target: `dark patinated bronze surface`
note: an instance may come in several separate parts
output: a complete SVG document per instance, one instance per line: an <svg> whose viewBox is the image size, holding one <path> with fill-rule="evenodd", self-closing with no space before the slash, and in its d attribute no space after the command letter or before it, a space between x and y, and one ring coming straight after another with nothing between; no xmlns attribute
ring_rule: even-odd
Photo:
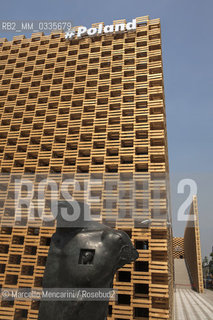
<svg viewBox="0 0 213 320"><path fill-rule="evenodd" d="M94 221L84 221L85 210L89 210L88 206L84 206L84 204L80 203L80 215L77 222L65 222L60 215L58 218L56 233L53 235L49 251L43 282L43 288L112 288L113 280L116 271L126 264L136 260L138 257L138 253L132 244L128 235L123 231L113 229ZM38 320L102 320L106 319L109 301L85 301L81 299L75 301L41 301ZM61 201L58 206L67 206L69 212L74 212L70 204Z"/></svg>

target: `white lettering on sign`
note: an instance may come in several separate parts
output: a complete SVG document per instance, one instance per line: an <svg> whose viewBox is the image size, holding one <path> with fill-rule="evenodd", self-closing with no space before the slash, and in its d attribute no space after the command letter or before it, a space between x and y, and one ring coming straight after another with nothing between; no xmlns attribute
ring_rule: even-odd
<svg viewBox="0 0 213 320"><path fill-rule="evenodd" d="M136 29L137 24L136 19L133 19L132 21L126 24L122 23L114 25L107 25L103 27L103 24L99 24L99 26L97 27L92 27L88 29L84 26L79 27L77 30L72 29L72 30L67 31L65 35L65 39L69 39L70 40L76 36L77 34L77 38L80 38L86 35L92 37L96 35L106 34L110 34L114 32L116 33L120 32L124 32L126 29L127 31L136 30Z"/></svg>
<svg viewBox="0 0 213 320"><path fill-rule="evenodd" d="M106 25L104 28L104 33L113 33L114 29L114 26L112 25Z"/></svg>
<svg viewBox="0 0 213 320"><path fill-rule="evenodd" d="M97 28L90 28L89 30L88 28L87 34L90 36L95 36L93 35L97 34L98 31Z"/></svg>
<svg viewBox="0 0 213 320"><path fill-rule="evenodd" d="M78 28L77 37L79 38L86 34L87 32L87 28L85 27L80 27Z"/></svg>
<svg viewBox="0 0 213 320"><path fill-rule="evenodd" d="M115 32L116 32L123 31L121 32L125 31L125 24L119 24L115 25Z"/></svg>

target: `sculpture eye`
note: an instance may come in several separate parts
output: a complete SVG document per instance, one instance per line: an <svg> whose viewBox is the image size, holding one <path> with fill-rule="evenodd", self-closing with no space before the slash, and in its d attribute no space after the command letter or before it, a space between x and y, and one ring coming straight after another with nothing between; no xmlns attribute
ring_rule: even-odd
<svg viewBox="0 0 213 320"><path fill-rule="evenodd" d="M80 252L79 260L79 264L83 264L87 265L89 264L93 264L94 257L95 253L95 250L91 249L81 249Z"/></svg>

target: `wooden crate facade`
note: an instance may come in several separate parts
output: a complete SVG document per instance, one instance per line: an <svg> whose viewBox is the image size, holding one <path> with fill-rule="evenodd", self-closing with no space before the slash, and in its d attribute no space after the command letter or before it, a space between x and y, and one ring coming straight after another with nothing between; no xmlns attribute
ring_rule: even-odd
<svg viewBox="0 0 213 320"><path fill-rule="evenodd" d="M100 204L90 202L93 214L100 214L100 221L105 221L110 217L116 219L113 226L127 231L138 249L140 256L137 262L127 265L119 271L114 280L114 286L118 289L119 301L110 304L108 320L133 319L151 319L160 320L172 318L173 288L172 234L168 209L169 196L167 136L163 76L160 23L159 19L151 20L147 17L139 17L137 31L106 35L93 38L86 37L79 40L65 41L64 34L56 32L46 36L41 33L33 34L30 40L22 36L14 37L13 41L0 40L0 122L0 165L1 169L0 196L1 229L0 238L0 282L3 287L41 287L43 275L51 237L55 230L54 226L27 223L27 227L13 226L14 204L10 197L14 190L13 176L34 179L34 192L38 191L38 175L50 175L60 184L66 175L73 177L81 184L84 179L97 178L103 182L93 188L92 193L100 196ZM0 307L0 318L5 320L16 319L37 319L39 304L35 301L17 301L13 303L2 301ZM122 204L128 213L133 211L140 220L151 219L152 224L140 229L131 216L127 219L119 218L119 190L127 194L132 190L131 179L137 184L134 201ZM123 180L122 187L110 193L114 205L110 213L105 209L105 200L109 196L109 191L105 189L105 181L112 180ZM82 200L84 196L83 190L73 187L72 194L76 200ZM50 195L47 190L46 196L45 213L50 213L48 202ZM156 200L153 195L156 189L160 190L160 200ZM153 212L157 206L159 214L157 219ZM141 205L148 202L148 207ZM27 218L27 210L23 217Z"/></svg>

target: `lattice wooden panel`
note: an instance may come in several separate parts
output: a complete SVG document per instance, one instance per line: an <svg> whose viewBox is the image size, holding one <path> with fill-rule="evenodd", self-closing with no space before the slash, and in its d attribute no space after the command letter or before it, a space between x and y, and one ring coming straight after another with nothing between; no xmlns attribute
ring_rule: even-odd
<svg viewBox="0 0 213 320"><path fill-rule="evenodd" d="M197 197L194 195L192 204L190 210L189 220L186 227L184 237L184 243L185 259L187 264L193 287L197 292L201 293L204 291L203 280L202 261L200 241L200 236L199 221L197 201Z"/></svg>
<svg viewBox="0 0 213 320"><path fill-rule="evenodd" d="M172 247L172 232L167 226L168 209L167 205L168 191L168 159L161 44L160 19L150 20L146 17L139 17L136 32L106 35L93 38L76 39L66 42L63 33L53 33L47 36L40 33L33 34L30 40L18 36L9 42L0 38L0 122L0 163L1 167L0 196L1 223L0 244L0 281L3 287L41 287L46 258L51 237L55 229L54 225L50 226L37 224L24 227L13 227L14 205L10 197L14 190L13 176L34 179L35 192L38 192L38 175L52 175L60 186L65 175L76 179L81 186L84 179L96 178L102 180L101 185L95 186L91 192L101 198L100 204L91 202L92 213L100 215L103 221L110 217L117 219L113 226L127 231L140 254L138 261L121 269L116 276L115 285L119 294L118 303L112 303L109 309L109 319L171 319L173 286ZM37 319L39 304L35 301L29 302L17 301L13 303L1 301L0 319ZM119 192L125 193L127 200L132 187L130 179L136 182L136 192L134 201L129 201L125 208L128 213L134 212L140 220L153 219L153 225L138 229L132 217L125 219L119 218ZM111 192L112 209L110 215L105 206L108 191L105 187L105 182L111 179L124 181L123 186ZM72 195L78 200L83 200L84 190L72 187ZM50 196L47 191L44 212L49 213ZM160 200L153 197L156 189L160 190ZM158 218L153 214L156 207L158 208ZM141 181L146 181L145 187ZM24 216L27 220L27 211Z"/></svg>
<svg viewBox="0 0 213 320"><path fill-rule="evenodd" d="M184 238L182 237L174 237L173 240L173 255L174 259L183 259L184 257Z"/></svg>

